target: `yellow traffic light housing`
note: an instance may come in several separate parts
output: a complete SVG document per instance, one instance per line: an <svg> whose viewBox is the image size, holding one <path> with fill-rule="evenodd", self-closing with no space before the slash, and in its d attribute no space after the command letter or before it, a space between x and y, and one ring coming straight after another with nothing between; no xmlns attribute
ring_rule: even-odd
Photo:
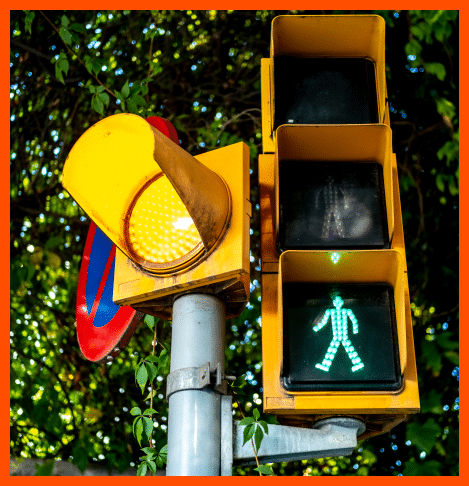
<svg viewBox="0 0 469 486"><path fill-rule="evenodd" d="M377 15L285 16L277 16L272 23L270 58L261 60L263 153L274 153L276 130L281 124L382 123L389 125L385 71L385 20ZM305 99L312 96L312 100Z"/></svg>
<svg viewBox="0 0 469 486"><path fill-rule="evenodd" d="M280 173L283 167L283 180L291 181L291 185L298 188L307 183L309 193L312 178L318 179L314 204L319 204L318 198L334 197L332 191L335 183L352 173L357 184L358 180L357 169L362 171L362 183L357 194L350 197L347 202L349 218L355 216L353 227L355 238L351 233L339 243L325 239L322 244L326 247L356 245L369 232L381 224L381 235L366 244L362 242L361 246L388 248L394 229L393 193L392 186L392 134L389 126L382 124L365 124L357 125L281 125L276 132L276 147L274 163L275 177L275 188L276 228L280 228L279 218L282 213L288 213L284 207L285 198L281 193L282 183ZM310 218L306 237L311 240L312 232L321 233L323 224L315 228ZM376 189L367 199L373 198L367 203L366 187L372 183L374 177ZM290 240L294 240L295 227L290 224L286 231ZM294 203L301 204L301 200L291 200L290 204L296 212ZM307 245L298 243L296 249L306 249ZM370 202L377 207L376 211L371 211ZM375 204L376 199L381 201L382 208ZM279 240L284 241L286 236L281 234ZM318 245L320 239L319 235L315 239ZM320 173L324 173L322 184ZM286 220L283 226L290 222ZM342 215L344 219L348 216Z"/></svg>
<svg viewBox="0 0 469 486"><path fill-rule="evenodd" d="M249 151L247 145L240 143L199 156L193 157L139 116L128 114L120 114L103 119L85 132L76 143L68 156L63 173L63 184L77 202L117 247L114 286L114 301L122 305L143 306L145 312L166 318L170 318L172 301L167 296L197 288L221 294L227 302L229 316L240 312L249 298L249 218L251 213L249 199Z"/></svg>
<svg viewBox="0 0 469 486"><path fill-rule="evenodd" d="M263 361L264 412L276 414L280 423L307 426L326 417L341 416L358 417L366 424L362 439L384 432L419 410L419 401L396 159L392 151L392 139L386 95L384 64L384 20L377 16L280 16L272 22L271 58L261 61L262 92L263 154L259 158L259 177L261 224ZM318 95L326 86L329 90L322 98Z"/></svg>

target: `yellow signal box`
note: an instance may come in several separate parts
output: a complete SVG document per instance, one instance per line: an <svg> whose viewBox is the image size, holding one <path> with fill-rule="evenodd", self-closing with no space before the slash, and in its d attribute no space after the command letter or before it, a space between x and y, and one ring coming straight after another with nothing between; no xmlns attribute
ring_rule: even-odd
<svg viewBox="0 0 469 486"><path fill-rule="evenodd" d="M396 159L392 151L392 140L386 96L384 64L384 21L379 16L282 16L273 20L271 58L262 61L263 153L259 158L259 176L261 223L263 362L264 412L276 414L282 424L310 426L323 418L342 416L361 418L367 427L360 439L384 432L419 410L419 401Z"/></svg>
<svg viewBox="0 0 469 486"><path fill-rule="evenodd" d="M385 23L382 17L376 15L286 16L277 16L272 23L270 58L261 60L263 153L274 153L276 130L282 124L379 123L390 125L385 76Z"/></svg>
<svg viewBox="0 0 469 486"><path fill-rule="evenodd" d="M249 198L249 148L242 143L193 157L140 117L128 113L105 118L86 131L74 146L67 159L63 173L63 184L77 202L117 247L113 300L120 305L130 305L149 314L167 319L171 317L172 301L176 295L195 290L219 295L227 304L227 318L239 314L249 298L249 220L251 213Z"/></svg>

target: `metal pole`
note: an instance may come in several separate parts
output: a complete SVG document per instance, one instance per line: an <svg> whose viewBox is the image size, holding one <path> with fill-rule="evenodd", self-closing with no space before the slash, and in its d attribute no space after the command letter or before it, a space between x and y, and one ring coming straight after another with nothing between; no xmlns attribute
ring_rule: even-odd
<svg viewBox="0 0 469 486"><path fill-rule="evenodd" d="M178 476L219 476L221 472L221 395L211 388L202 389L180 389L169 395L167 475ZM178 297L175 301L173 308L171 360L170 372L192 368L200 368L209 361L211 373L215 371L218 366L224 376L225 305L218 297L205 294L189 294Z"/></svg>

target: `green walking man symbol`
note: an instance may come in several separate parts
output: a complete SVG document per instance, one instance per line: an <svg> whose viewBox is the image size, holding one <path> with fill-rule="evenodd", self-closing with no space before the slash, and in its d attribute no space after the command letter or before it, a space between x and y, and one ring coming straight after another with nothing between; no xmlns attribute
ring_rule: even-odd
<svg viewBox="0 0 469 486"><path fill-rule="evenodd" d="M364 365L348 337L348 327L347 322L349 318L352 324L353 335L358 333L358 322L352 310L346 308L342 308L344 302L340 296L336 296L333 301L334 309L327 309L321 321L317 325L313 327L313 331L317 332L325 326L331 318L333 337L322 363L317 363L315 367L324 371L328 372L337 352L338 348L343 345L353 365L350 371L354 372L364 368Z"/></svg>

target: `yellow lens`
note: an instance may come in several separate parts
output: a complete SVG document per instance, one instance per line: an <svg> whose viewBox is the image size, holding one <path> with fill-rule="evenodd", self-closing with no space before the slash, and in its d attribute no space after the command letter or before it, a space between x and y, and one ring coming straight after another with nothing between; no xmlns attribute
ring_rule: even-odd
<svg viewBox="0 0 469 486"><path fill-rule="evenodd" d="M166 176L161 176L149 184L139 195L131 212L128 224L128 241L131 251L140 259L155 265L164 265L186 257L195 251L197 247L201 245L202 240L185 206Z"/></svg>

